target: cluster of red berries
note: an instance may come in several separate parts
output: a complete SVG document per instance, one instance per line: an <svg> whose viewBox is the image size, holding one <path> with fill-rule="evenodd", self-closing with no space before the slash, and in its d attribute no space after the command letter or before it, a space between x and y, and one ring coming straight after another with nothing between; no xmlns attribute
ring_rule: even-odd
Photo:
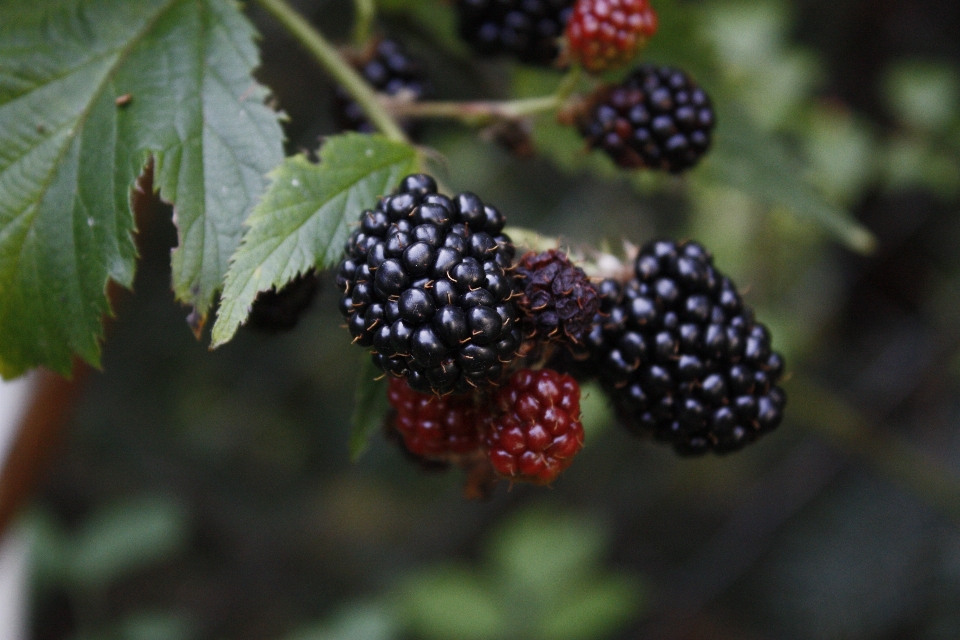
<svg viewBox="0 0 960 640"><path fill-rule="evenodd" d="M438 396L414 391L402 378L391 378L387 395L393 410L387 426L397 431L407 452L424 460L458 464L465 467L490 466L500 477L513 481L525 481L542 485L551 483L571 463L574 456L583 446L584 437L579 408L580 386L572 377L549 369L533 370L523 369L516 372L503 387L465 395Z"/></svg>

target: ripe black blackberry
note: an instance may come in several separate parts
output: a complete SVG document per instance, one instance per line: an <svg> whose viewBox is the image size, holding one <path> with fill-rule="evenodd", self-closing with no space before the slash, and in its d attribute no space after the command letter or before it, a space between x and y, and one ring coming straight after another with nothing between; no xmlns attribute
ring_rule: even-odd
<svg viewBox="0 0 960 640"><path fill-rule="evenodd" d="M515 55L521 62L540 65L549 65L556 59L559 52L558 41L573 10L574 0L457 0L460 36L468 42L477 54L484 56L503 54Z"/></svg>
<svg viewBox="0 0 960 640"><path fill-rule="evenodd" d="M274 333L291 330L296 326L302 313L310 306L319 288L319 279L315 271L311 270L296 277L278 291L274 289L260 293L254 301L246 326L267 333Z"/></svg>
<svg viewBox="0 0 960 640"><path fill-rule="evenodd" d="M350 236L336 280L344 293L339 306L356 343L372 348L374 364L394 376L405 377L413 390L441 394L467 392L499 381L505 364L513 360L521 341L513 280L507 273L516 250L503 232L504 216L468 191L451 198L437 193L435 180L419 173L404 178L396 194L382 199L376 209L363 212L359 227Z"/></svg>
<svg viewBox="0 0 960 640"><path fill-rule="evenodd" d="M622 422L633 430L671 443L680 454L701 454L711 450L721 453L737 450L779 425L787 397L778 385L785 364L781 356L771 350L769 333L765 326L754 321L752 310L743 304L732 282L713 267L711 255L698 243L665 241L653 241L644 246L635 260L636 277L622 285L610 279L600 285L601 311L586 341L602 383L611 396Z"/></svg>
<svg viewBox="0 0 960 640"><path fill-rule="evenodd" d="M394 96L406 91L415 101L430 95L431 88L422 66L418 60L408 54L400 43L394 40L384 38L377 43L371 54L364 59L357 61L356 65L362 75L373 87L377 92ZM369 122L362 107L353 100L346 91L338 87L335 95L337 119L341 129L370 133L376 132L376 128ZM405 122L400 123L410 132L411 125Z"/></svg>
<svg viewBox="0 0 960 640"><path fill-rule="evenodd" d="M580 130L591 148L603 149L620 167L660 169L674 173L679 173L695 165L709 148L715 119L709 96L686 74L675 68L644 65L635 69L622 84L598 90L580 121Z"/></svg>

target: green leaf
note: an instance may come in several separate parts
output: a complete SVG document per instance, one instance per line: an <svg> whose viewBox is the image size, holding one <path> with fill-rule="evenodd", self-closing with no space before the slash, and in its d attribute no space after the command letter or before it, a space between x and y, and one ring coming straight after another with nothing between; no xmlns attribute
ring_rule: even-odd
<svg viewBox="0 0 960 640"><path fill-rule="evenodd" d="M375 206L378 197L391 191L405 175L416 171L418 165L416 151L408 145L391 141L381 136L349 133L328 139L320 150L320 164L313 164L302 155L291 157L270 174L273 183L248 220L249 229L231 261L213 334L213 348L229 341L249 315L250 308L258 292L274 287L278 289L295 277L313 267L328 268L337 264L350 231L363 210Z"/></svg>
<svg viewBox="0 0 960 640"><path fill-rule="evenodd" d="M109 278L129 288L133 279L136 255L129 191L150 157L154 159L154 183L162 197L173 204L180 242L173 255L173 284L178 299L195 307L202 317L208 311L242 233L242 223L266 185L265 173L282 160L282 137L277 114L264 105L265 91L249 75L258 62L253 29L233 2L221 0L7 0L0 23L0 373L11 378L38 364L68 373L73 352L94 365L99 363L100 319L110 308L104 291Z"/></svg>
<svg viewBox="0 0 960 640"><path fill-rule="evenodd" d="M858 252L867 253L874 249L875 239L872 233L862 226L845 211L827 202L807 180L803 165L776 137L761 130L752 121L747 113L732 103L726 103L719 113L714 149L707 156L703 166L714 178L725 184L739 189L758 200L774 206L783 206L798 215L813 220L850 248Z"/></svg>
<svg viewBox="0 0 960 640"><path fill-rule="evenodd" d="M382 426L384 416L388 409L387 390L383 372L374 365L369 355L365 353L363 357L355 394L354 412L352 418L352 426L349 443L350 457L353 462L357 461L367 449L371 435Z"/></svg>
<svg viewBox="0 0 960 640"><path fill-rule="evenodd" d="M518 589L537 593L542 597L551 596L553 592L563 589L567 581L590 571L599 560L606 543L606 534L601 526L589 519L547 509L529 509L516 515L502 526L491 541L489 556L504 580L516 585Z"/></svg>
<svg viewBox="0 0 960 640"><path fill-rule="evenodd" d="M498 604L489 590L472 570L458 566L446 566L424 571L413 577L400 589L399 604L400 612L418 636L431 640L489 640L510 637L510 629Z"/></svg>
<svg viewBox="0 0 960 640"><path fill-rule="evenodd" d="M612 574L601 579L585 582L568 591L566 599L540 618L540 627L537 637L546 640L589 640L607 638L643 613L645 608L642 583L634 578Z"/></svg>
<svg viewBox="0 0 960 640"><path fill-rule="evenodd" d="M902 122L918 129L932 131L943 131L957 121L957 111L960 104L960 77L952 66L941 63L918 60L896 62L887 72L884 79L884 96L890 107Z"/></svg>
<svg viewBox="0 0 960 640"><path fill-rule="evenodd" d="M146 496L133 501L114 505L97 514L85 523L79 535L71 540L72 556L69 566L70 577L74 584L86 588L101 587L109 584L127 573L163 560L180 551L186 543L189 526L187 514L181 505L166 498Z"/></svg>

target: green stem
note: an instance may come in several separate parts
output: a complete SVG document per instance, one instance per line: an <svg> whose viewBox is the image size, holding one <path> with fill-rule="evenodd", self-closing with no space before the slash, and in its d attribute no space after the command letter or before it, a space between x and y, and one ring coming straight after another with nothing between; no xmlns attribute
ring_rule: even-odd
<svg viewBox="0 0 960 640"><path fill-rule="evenodd" d="M290 6L286 0L256 0L259 4L287 29L287 30L350 95L361 107L372 124L387 137L395 141L409 143L407 136L391 116L380 103L374 90L355 69L344 60L333 45L301 15Z"/></svg>
<svg viewBox="0 0 960 640"><path fill-rule="evenodd" d="M507 101L486 101L446 102L436 101L414 102L394 97L382 97L381 102L388 112L398 117L411 118L435 118L456 119L472 125L482 124L499 119L515 119L541 112L553 110L560 104L555 96Z"/></svg>
<svg viewBox="0 0 960 640"><path fill-rule="evenodd" d="M576 87L580 79L580 67L574 67L563 79L553 94L546 96L505 101L469 101L461 102L449 101L445 102L435 101L415 102L398 97L381 97L381 102L390 113L396 117L419 118L442 118L459 120L471 125L481 125L497 120L515 120L526 116L544 112L554 111L562 106Z"/></svg>
<svg viewBox="0 0 960 640"><path fill-rule="evenodd" d="M353 38L355 45L362 47L369 39L371 34L373 21L376 13L376 6L374 0L354 0L355 16L353 34Z"/></svg>

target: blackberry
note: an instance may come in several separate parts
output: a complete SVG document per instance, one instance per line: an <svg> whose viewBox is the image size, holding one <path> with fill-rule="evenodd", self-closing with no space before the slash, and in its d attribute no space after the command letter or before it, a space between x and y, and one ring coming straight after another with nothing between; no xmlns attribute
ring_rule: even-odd
<svg viewBox="0 0 960 640"><path fill-rule="evenodd" d="M579 343L589 328L594 316L599 309L599 296L582 269L574 265L564 253L554 249L537 254L532 252L525 255L516 268L515 275L518 281L518 288L523 294L520 298L520 306L528 334L542 340L552 340Z"/></svg>
<svg viewBox="0 0 960 640"><path fill-rule="evenodd" d="M427 97L432 91L421 64L416 58L408 55L402 45L394 40L385 38L378 42L370 55L355 64L361 74L373 87L377 92L393 96L406 91L415 101ZM341 129L370 133L376 132L376 128L369 122L362 107L354 101L346 91L338 87L335 93L335 112ZM413 125L408 122L400 122L409 134Z"/></svg>
<svg viewBox="0 0 960 640"><path fill-rule="evenodd" d="M586 113L580 117L580 130L590 147L602 149L621 167L660 169L674 173L679 173L695 165L709 148L715 119L709 96L688 75L678 69L645 65L637 68L619 85L601 88L592 98Z"/></svg>
<svg viewBox="0 0 960 640"><path fill-rule="evenodd" d="M291 330L296 326L302 313L308 308L314 299L319 288L319 277L311 270L296 277L278 291L273 289L259 293L254 302L246 326L267 333L273 333Z"/></svg>
<svg viewBox="0 0 960 640"><path fill-rule="evenodd" d="M736 451L779 425L787 397L777 384L784 369L783 357L771 350L771 337L765 325L755 322L752 310L743 303L732 281L713 267L711 255L698 243L660 240L645 244L635 261L635 277L622 285L610 279L601 283L602 308L586 340L593 361L623 423L639 434L651 434L657 439L671 443L678 452L686 454Z"/></svg>
<svg viewBox="0 0 960 640"><path fill-rule="evenodd" d="M476 53L482 56L509 54L516 56L521 62L539 65L550 65L557 57L559 52L558 41L572 12L573 0L457 0L460 36L469 43Z"/></svg>
<svg viewBox="0 0 960 640"><path fill-rule="evenodd" d="M482 419L472 396L448 396L440 397L415 391L401 378L391 378L388 387L388 400L395 413L392 425L401 436L406 450L416 457L430 461L434 460L447 461L456 456L468 454L479 449L482 440L480 426Z"/></svg>
<svg viewBox="0 0 960 640"><path fill-rule="evenodd" d="M438 194L434 179L419 173L404 178L398 191L361 215L360 226L350 235L336 281L344 293L339 306L355 342L372 350L375 365L394 376L406 378L413 390L440 394L463 393L498 382L506 364L514 359L522 339L513 280L508 274L515 251L509 237L503 234L504 217L495 207L487 206L475 195L466 191L453 198Z"/></svg>
<svg viewBox="0 0 960 640"><path fill-rule="evenodd" d="M598 73L627 64L632 60L637 50L656 32L658 24L657 16L648 0L578 0L565 30L570 56L581 64L588 71Z"/></svg>
<svg viewBox="0 0 960 640"><path fill-rule="evenodd" d="M572 461L573 457L583 446L584 434L580 419L580 390L576 381L571 377L549 369L518 371L496 395L494 402L495 417L491 420L486 436L489 459L496 471L505 478L516 481L526 481L538 484L550 484Z"/></svg>

